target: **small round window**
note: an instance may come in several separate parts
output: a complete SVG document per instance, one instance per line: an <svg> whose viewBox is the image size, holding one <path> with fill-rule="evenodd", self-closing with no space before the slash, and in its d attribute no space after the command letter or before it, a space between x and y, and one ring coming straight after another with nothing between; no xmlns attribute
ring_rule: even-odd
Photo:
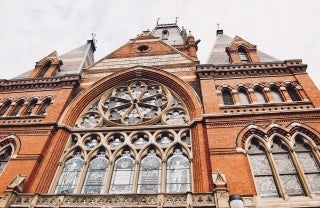
<svg viewBox="0 0 320 208"><path fill-rule="evenodd" d="M145 45L140 45L137 49L138 51L143 53L144 52L148 51L149 50L149 46Z"/></svg>

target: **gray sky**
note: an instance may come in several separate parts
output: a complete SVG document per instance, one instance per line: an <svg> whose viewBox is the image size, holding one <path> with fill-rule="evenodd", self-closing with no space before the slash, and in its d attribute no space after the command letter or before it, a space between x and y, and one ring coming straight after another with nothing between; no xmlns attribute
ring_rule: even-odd
<svg viewBox="0 0 320 208"><path fill-rule="evenodd" d="M198 55L201 63L206 63L215 38L218 22L226 35L232 37L238 35L253 44L257 45L258 49L281 60L290 59L302 59L304 63L308 64L308 73L319 88L320 84L320 61L316 60L320 50L320 14L319 10L320 1L314 0L261 0L257 1L249 0L149 0L119 0L115 1L99 0L65 0L61 1L53 0L42 1L34 0L23 1L19 0L0 0L0 23L1 27L0 36L0 51L1 59L0 78L9 79L33 68L36 62L56 50L59 55L82 45L91 37L91 33L95 33L98 41L95 56L96 61L102 58L126 43L144 30L154 28L158 17L160 19L159 23L173 23L178 16L178 26L183 26L194 35L196 39L200 39Z"/></svg>

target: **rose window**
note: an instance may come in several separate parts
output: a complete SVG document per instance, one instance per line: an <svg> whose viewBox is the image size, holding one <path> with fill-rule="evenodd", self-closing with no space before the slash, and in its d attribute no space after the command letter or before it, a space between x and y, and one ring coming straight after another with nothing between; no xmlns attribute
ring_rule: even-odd
<svg viewBox="0 0 320 208"><path fill-rule="evenodd" d="M134 80L118 86L110 90L105 93L91 104L83 114L77 124L78 127L91 128L99 126L129 125L150 124L183 124L187 123L187 114L184 105L178 97L167 88L157 83L146 80Z"/></svg>

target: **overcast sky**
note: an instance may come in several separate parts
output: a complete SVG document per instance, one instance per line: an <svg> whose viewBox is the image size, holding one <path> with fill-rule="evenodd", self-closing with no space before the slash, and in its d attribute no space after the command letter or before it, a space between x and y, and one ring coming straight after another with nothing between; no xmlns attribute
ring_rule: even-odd
<svg viewBox="0 0 320 208"><path fill-rule="evenodd" d="M200 39L198 54L201 63L206 63L215 38L218 22L226 35L233 37L237 35L257 46L260 50L281 60L294 59L302 59L304 63L308 64L308 72L319 88L320 84L320 63L319 59L320 43L320 1L316 0L229 0L120 0L113 1L101 0L66 0L60 1L54 0L50 1L32 0L0 0L0 51L1 59L0 78L9 79L33 68L36 62L56 50L59 55L82 45L91 37L91 33L95 33L98 41L95 56L96 61L107 55L141 33L141 31L148 29L152 30L155 26L158 18L160 18L159 23L173 23L178 16L178 26L183 26L194 35L196 39Z"/></svg>

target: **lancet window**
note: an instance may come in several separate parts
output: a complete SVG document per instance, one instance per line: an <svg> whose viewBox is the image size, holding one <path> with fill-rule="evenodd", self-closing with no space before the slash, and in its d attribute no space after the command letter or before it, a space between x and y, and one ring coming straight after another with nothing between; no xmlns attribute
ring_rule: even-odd
<svg viewBox="0 0 320 208"><path fill-rule="evenodd" d="M256 87L254 90L255 96L256 94L257 101L258 103L263 104L267 102L267 100L264 93L263 89L259 87Z"/></svg>
<svg viewBox="0 0 320 208"><path fill-rule="evenodd" d="M234 105L233 97L232 96L231 92L227 89L223 89L222 92L222 94L224 105Z"/></svg>
<svg viewBox="0 0 320 208"><path fill-rule="evenodd" d="M21 99L18 101L17 101L13 109L10 114L10 116L16 116L18 115L20 110L23 106L25 102L25 100Z"/></svg>
<svg viewBox="0 0 320 208"><path fill-rule="evenodd" d="M312 193L318 195L320 194L320 184L319 151L312 147L316 145L310 140L308 140L303 136L299 134L292 139L293 146L284 139L276 136L273 140L268 142L257 137L252 138L248 147L248 154L257 190L260 197L273 197L296 196L303 196Z"/></svg>
<svg viewBox="0 0 320 208"><path fill-rule="evenodd" d="M273 84L270 88L271 93L274 100L274 102L282 102L284 101L282 96L279 90L279 88L274 85Z"/></svg>
<svg viewBox="0 0 320 208"><path fill-rule="evenodd" d="M287 85L286 88L289 95L292 101L301 101L301 98L297 91L295 87L290 84L291 85Z"/></svg>
<svg viewBox="0 0 320 208"><path fill-rule="evenodd" d="M177 94L165 86L153 81L140 79L126 82L104 92L89 104L80 115L71 134L54 181L52 185L52 192L59 193L82 194L102 194L111 193L115 194L136 193L158 193L162 192L181 193L192 191L192 141L188 124L189 118L184 102ZM155 125L166 127L164 128L155 128Z"/></svg>
<svg viewBox="0 0 320 208"><path fill-rule="evenodd" d="M5 167L10 159L12 154L12 147L10 146L4 146L2 149L0 145L0 176L3 171Z"/></svg>
<svg viewBox="0 0 320 208"><path fill-rule="evenodd" d="M4 116L7 111L11 105L12 101L10 100L9 100L5 102L2 106L0 110L0 116Z"/></svg>

